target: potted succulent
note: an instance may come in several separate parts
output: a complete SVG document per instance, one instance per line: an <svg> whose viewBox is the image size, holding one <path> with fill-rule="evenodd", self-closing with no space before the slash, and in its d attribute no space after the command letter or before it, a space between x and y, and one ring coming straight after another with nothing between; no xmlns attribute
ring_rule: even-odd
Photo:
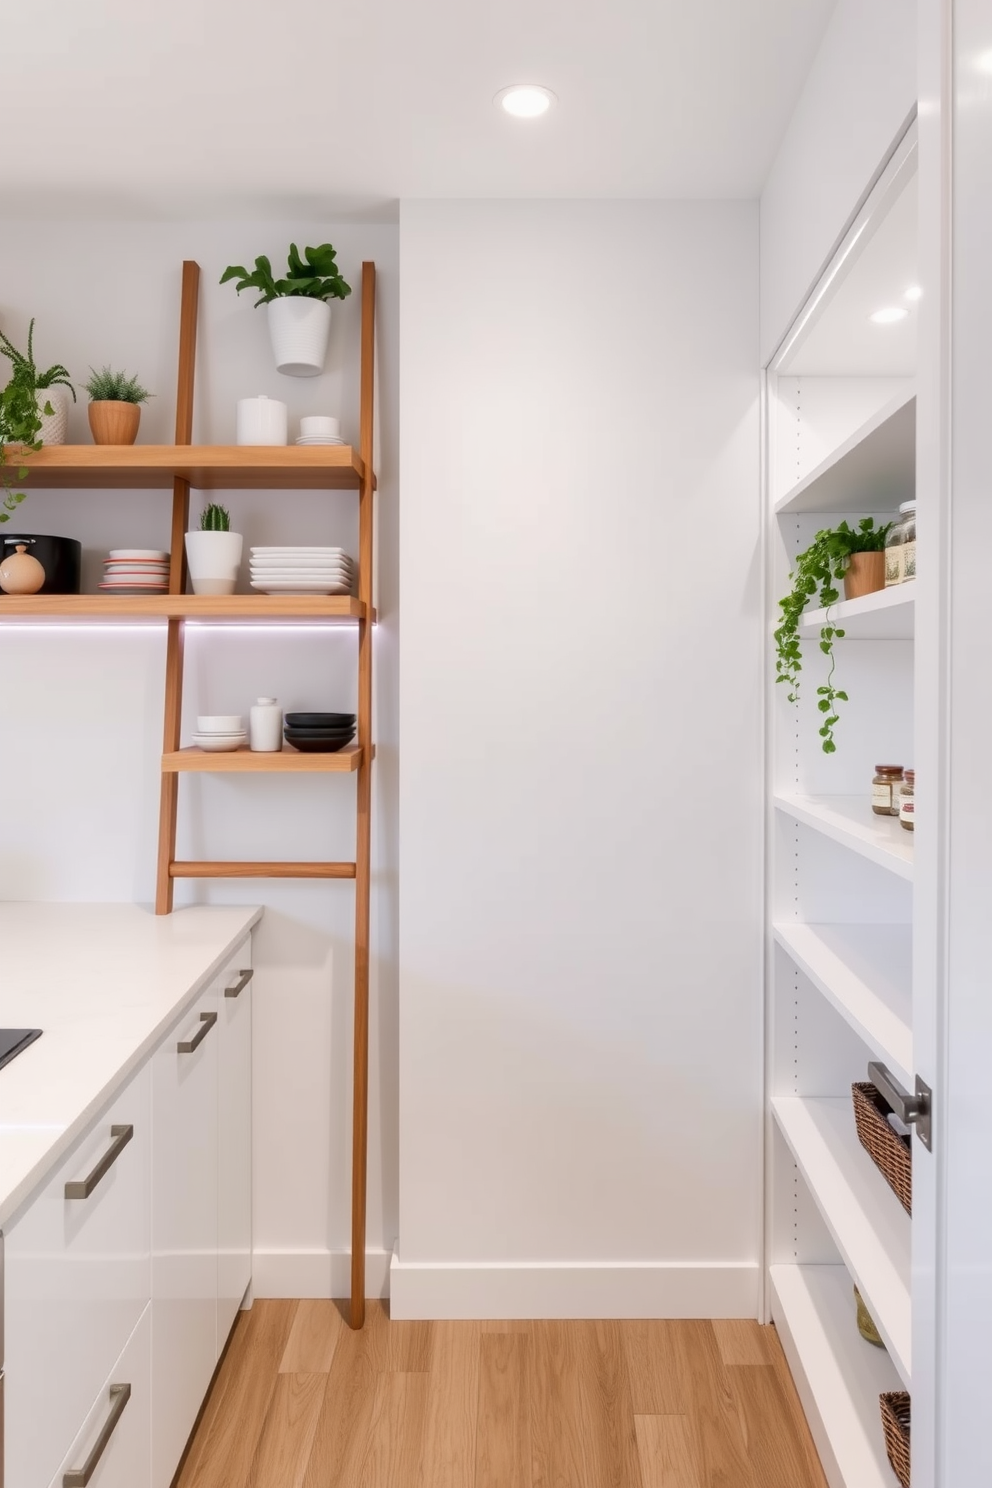
<svg viewBox="0 0 992 1488"><path fill-rule="evenodd" d="M351 292L350 286L344 281L336 264L336 253L331 244L305 248L302 260L295 244L290 244L287 277L275 280L268 256L257 256L252 273L242 266L228 266L221 278L221 284L235 278L238 293L249 287L261 293L254 306L267 305L269 331L277 370L291 376L316 376L323 370L331 319L331 299L345 299Z"/></svg>
<svg viewBox="0 0 992 1488"><path fill-rule="evenodd" d="M57 445L65 442L68 413L68 401L65 390L76 400L76 394L65 367L57 363L42 373L37 369L33 357L33 335L35 320L31 318L26 354L20 352L4 333L0 331L0 352L9 359L12 365L11 383L34 397L39 415L39 422L35 437L36 444Z"/></svg>
<svg viewBox="0 0 992 1488"><path fill-rule="evenodd" d="M234 593L242 555L243 535L230 531L230 515L227 509L216 504L209 504L201 513L199 529L186 533L186 548L190 578L194 593L205 595L225 595Z"/></svg>
<svg viewBox="0 0 992 1488"><path fill-rule="evenodd" d="M833 642L844 637L845 631L830 622L829 609L841 596L836 584L844 580L846 599L884 588L884 548L892 522L876 528L872 517L865 517L853 530L845 519L835 528L818 531L809 547L796 557L791 577L793 589L779 602L782 615L774 636L776 648L776 683L787 683L789 702L798 702L802 655L798 629L810 599L818 595L819 606L829 611L821 628L819 646L830 662L826 683L817 688L819 712L824 715L819 731L824 753L836 752L833 731L838 719L836 703L849 701L846 692L837 690L833 684L835 666Z"/></svg>
<svg viewBox="0 0 992 1488"><path fill-rule="evenodd" d="M99 445L131 445L135 442L140 420L140 406L152 395L133 377L105 366L98 372L91 366L91 377L84 385L91 399L88 409L88 419L94 442Z"/></svg>

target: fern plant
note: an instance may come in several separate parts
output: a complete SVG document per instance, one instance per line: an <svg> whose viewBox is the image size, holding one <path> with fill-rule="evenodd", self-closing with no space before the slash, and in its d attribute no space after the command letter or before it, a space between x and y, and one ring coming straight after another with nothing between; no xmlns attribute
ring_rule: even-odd
<svg viewBox="0 0 992 1488"><path fill-rule="evenodd" d="M351 292L351 287L344 281L336 262L336 252L331 244L323 244L315 248L306 247L302 260L296 244L290 244L287 277L275 280L269 257L263 255L256 258L253 272L242 266L229 266L222 275L220 284L237 279L236 289L239 294L246 288L260 291L260 297L255 303L255 307L285 296L307 297L325 301L332 298L345 299Z"/></svg>
<svg viewBox="0 0 992 1488"><path fill-rule="evenodd" d="M837 703L849 701L848 695L834 686L835 662L833 647L835 640L844 638L845 630L830 622L829 609L841 597L837 584L843 579L854 553L883 551L892 522L876 528L872 517L865 517L853 530L845 519L837 528L819 530L808 548L797 556L791 573L792 589L779 603L782 613L774 637L776 648L776 682L788 685L788 701L798 703L802 656L798 627L809 602L818 592L819 606L828 611L820 632L819 646L830 662L826 683L817 688L817 707L823 717L819 732L823 753L835 753L834 728L838 722Z"/></svg>
<svg viewBox="0 0 992 1488"><path fill-rule="evenodd" d="M228 510L220 505L212 503L205 507L200 516L200 527L201 531L222 532L228 532L230 528L230 515Z"/></svg>
<svg viewBox="0 0 992 1488"><path fill-rule="evenodd" d="M91 376L84 386L92 401L114 401L130 403L136 405L144 403L153 395L140 385L136 376L129 376L125 371L115 371L106 365L98 372L91 366Z"/></svg>
<svg viewBox="0 0 992 1488"><path fill-rule="evenodd" d="M33 334L35 322L33 317L29 325L27 353L21 353L4 333L0 330L0 353L8 358L12 365L12 375L26 386L30 385L31 389L46 389L56 385L66 386L76 402L76 393L66 368L60 364L55 364L44 372L40 372L35 365L33 355ZM43 412L50 414L52 410L47 400Z"/></svg>
<svg viewBox="0 0 992 1488"><path fill-rule="evenodd" d="M8 445L16 445L28 450L37 451L42 447L38 435L42 427L42 414L52 415L53 409L49 399L39 400L38 392L57 384L67 386L75 399L76 395L65 368L57 363L42 373L36 368L33 355L34 318L29 325L27 353L21 353L4 333L0 330L0 351L11 363L12 371L10 379L0 394L0 490L3 494L0 503L0 523L6 523L25 497L26 492L14 490L14 485L27 479L28 469L22 460L12 467L7 462Z"/></svg>

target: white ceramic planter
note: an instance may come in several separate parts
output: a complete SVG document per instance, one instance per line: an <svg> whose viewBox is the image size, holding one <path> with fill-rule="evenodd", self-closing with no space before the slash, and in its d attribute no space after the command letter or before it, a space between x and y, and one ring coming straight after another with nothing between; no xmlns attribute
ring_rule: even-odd
<svg viewBox="0 0 992 1488"><path fill-rule="evenodd" d="M42 428L36 436L45 445L61 445L65 443L67 429L69 394L67 389L61 386L35 389ZM50 404L53 412L47 416L44 411L46 402Z"/></svg>
<svg viewBox="0 0 992 1488"><path fill-rule="evenodd" d="M288 439L288 420L287 405L279 400L263 396L242 399L237 402L236 431L236 441L239 446L285 446Z"/></svg>
<svg viewBox="0 0 992 1488"><path fill-rule="evenodd" d="M191 582L195 595L225 595L234 593L242 556L243 538L239 533L195 530L186 533L186 550Z"/></svg>
<svg viewBox="0 0 992 1488"><path fill-rule="evenodd" d="M277 370L287 375L301 377L317 376L323 371L331 320L331 307L328 302L300 296L283 296L269 302L267 308L269 332Z"/></svg>

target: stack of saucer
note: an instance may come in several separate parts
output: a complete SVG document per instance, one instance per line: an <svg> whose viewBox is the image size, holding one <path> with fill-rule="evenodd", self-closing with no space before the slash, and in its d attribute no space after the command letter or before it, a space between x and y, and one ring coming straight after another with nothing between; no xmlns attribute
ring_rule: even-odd
<svg viewBox="0 0 992 1488"><path fill-rule="evenodd" d="M252 547L250 562L251 588L269 594L351 594L354 578L354 565L343 549L332 547Z"/></svg>
<svg viewBox="0 0 992 1488"><path fill-rule="evenodd" d="M238 750L246 744L248 736L244 723L244 717L236 715L202 715L197 717L197 731L193 736L194 745L207 752L225 752Z"/></svg>
<svg viewBox="0 0 992 1488"><path fill-rule="evenodd" d="M354 738L357 715L332 712L292 712L285 715L284 735L286 742L301 752L335 753L349 745Z"/></svg>
<svg viewBox="0 0 992 1488"><path fill-rule="evenodd" d="M301 432L296 441L296 445L305 446L330 445L343 445L344 441L339 435L339 421L336 417L315 415L301 418L300 423Z"/></svg>
<svg viewBox="0 0 992 1488"><path fill-rule="evenodd" d="M105 562L103 579L99 586L101 590L130 594L146 593L151 594L167 592L169 579L169 554L159 550L129 549L111 550Z"/></svg>

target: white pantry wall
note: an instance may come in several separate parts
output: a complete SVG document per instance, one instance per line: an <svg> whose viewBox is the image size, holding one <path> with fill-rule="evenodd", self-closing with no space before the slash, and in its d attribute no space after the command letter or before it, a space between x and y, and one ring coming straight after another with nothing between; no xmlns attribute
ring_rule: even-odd
<svg viewBox="0 0 992 1488"><path fill-rule="evenodd" d="M757 204L742 203L414 201L401 204L402 750L400 772L400 1230L391 1283L393 1316L756 1315L762 1178L762 805Z"/></svg>
<svg viewBox="0 0 992 1488"><path fill-rule="evenodd" d="M339 413L345 437L357 442L361 260L377 261L380 428L376 681L369 1227L369 1290L382 1290L397 1229L397 607L398 233L396 227L315 222L11 222L0 239L0 326L19 344L34 314L37 363L65 362L77 384L105 362L136 372L156 396L143 413L140 440L171 442L174 428L181 260L197 260L202 269L194 441L234 442L236 399L262 393L288 402L292 428L305 412ZM0 899L150 902L153 897L162 724L164 627L4 626L0 630L0 761L4 803L0 842ZM255 1294L346 1295L350 1212L350 1054L354 893L350 884L252 881L177 885L177 903L262 903L267 910L255 937ZM181 787L179 857L351 858L354 850L354 780L186 777ZM190 627L187 632L186 738L198 712L246 712L257 694L276 694L285 707L355 708L357 631L295 627ZM290 243L333 242L354 295L335 309L326 371L317 380L281 377L272 365L264 314L219 279L224 268L267 251L277 265ZM109 546L168 546L169 493L32 492L16 520L21 530L79 537L84 545L84 588L94 589ZM340 542L354 552L358 498L352 493L234 493L222 497L248 543ZM84 393L70 415L70 441L89 443Z"/></svg>

